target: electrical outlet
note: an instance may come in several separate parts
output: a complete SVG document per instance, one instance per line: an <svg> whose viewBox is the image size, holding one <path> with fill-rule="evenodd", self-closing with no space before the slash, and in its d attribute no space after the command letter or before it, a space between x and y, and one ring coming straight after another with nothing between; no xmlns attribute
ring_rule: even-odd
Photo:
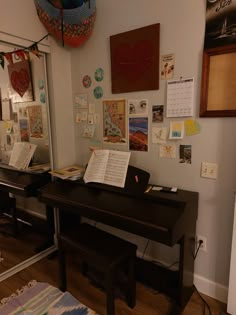
<svg viewBox="0 0 236 315"><path fill-rule="evenodd" d="M200 247L199 250L206 252L207 252L207 238L203 236L199 235L197 235L196 238L196 249L197 249L199 245L199 241L202 240L203 242Z"/></svg>
<svg viewBox="0 0 236 315"><path fill-rule="evenodd" d="M218 165L214 163L202 162L201 165L201 177L209 178L214 179L218 178L217 177L218 169Z"/></svg>

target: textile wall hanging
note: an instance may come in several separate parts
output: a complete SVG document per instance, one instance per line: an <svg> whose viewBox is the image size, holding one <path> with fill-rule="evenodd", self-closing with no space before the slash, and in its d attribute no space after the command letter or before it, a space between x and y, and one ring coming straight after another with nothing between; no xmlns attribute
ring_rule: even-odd
<svg viewBox="0 0 236 315"><path fill-rule="evenodd" d="M32 82L30 63L29 60L24 60L14 63L10 63L8 66L8 70L10 82L11 84L9 88L9 95L12 99L13 103L18 103L22 102L33 101L34 99L33 95Z"/></svg>
<svg viewBox="0 0 236 315"><path fill-rule="evenodd" d="M62 41L62 43L74 48L78 47L82 44L88 39L91 34L95 20L96 16L96 0L71 0L73 1L65 0L35 0L36 9L40 20L44 25L50 34L56 38Z"/></svg>

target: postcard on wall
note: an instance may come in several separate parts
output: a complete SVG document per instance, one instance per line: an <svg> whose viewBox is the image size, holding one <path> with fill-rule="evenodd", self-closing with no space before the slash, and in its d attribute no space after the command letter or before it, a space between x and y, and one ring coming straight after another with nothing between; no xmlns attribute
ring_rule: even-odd
<svg viewBox="0 0 236 315"><path fill-rule="evenodd" d="M89 111L88 109L89 114L94 114L95 112L95 104L93 103L89 103Z"/></svg>
<svg viewBox="0 0 236 315"><path fill-rule="evenodd" d="M43 127L42 110L42 106L40 105L34 105L32 106L28 106L27 108L28 112L29 122L30 137L35 138L42 138L43 136Z"/></svg>
<svg viewBox="0 0 236 315"><path fill-rule="evenodd" d="M82 136L82 137L86 138L90 138L94 137L95 129L95 125L85 125L84 127L83 125Z"/></svg>
<svg viewBox="0 0 236 315"><path fill-rule="evenodd" d="M165 143L167 138L167 128L165 127L152 127L152 143L154 144L158 144Z"/></svg>
<svg viewBox="0 0 236 315"><path fill-rule="evenodd" d="M146 99L134 99L136 100L129 99L128 101L128 105L129 115L136 115L147 116L148 114L148 100Z"/></svg>
<svg viewBox="0 0 236 315"><path fill-rule="evenodd" d="M110 100L104 100L103 103L103 141L107 143L119 144L128 142L127 141L127 135L126 124L127 120L126 115L126 100L124 99L112 99Z"/></svg>
<svg viewBox="0 0 236 315"><path fill-rule="evenodd" d="M174 61L174 54L168 54L166 55L162 55L161 58L161 79L163 80L172 79L174 75L174 66L175 68Z"/></svg>
<svg viewBox="0 0 236 315"><path fill-rule="evenodd" d="M88 94L82 93L77 93L79 94L75 94L74 99L75 104L80 108L87 108L88 106Z"/></svg>
<svg viewBox="0 0 236 315"><path fill-rule="evenodd" d="M155 123L159 123L163 122L164 118L164 105L153 105L152 108L152 122Z"/></svg>
<svg viewBox="0 0 236 315"><path fill-rule="evenodd" d="M180 159L179 161L180 163L184 163L191 164L192 154L192 146L190 145L180 145L179 150L179 155Z"/></svg>
<svg viewBox="0 0 236 315"><path fill-rule="evenodd" d="M26 106L20 106L18 109L18 111L19 119L23 118L27 118L28 117L28 113L27 108Z"/></svg>
<svg viewBox="0 0 236 315"><path fill-rule="evenodd" d="M29 135L28 120L26 119L19 119L20 136L21 141L24 142L29 142Z"/></svg>
<svg viewBox="0 0 236 315"><path fill-rule="evenodd" d="M82 117L81 112L77 112L76 114L75 121L76 123L80 123L81 121L81 115Z"/></svg>
<svg viewBox="0 0 236 315"><path fill-rule="evenodd" d="M160 150L159 152L160 158L172 158L172 159L176 158L176 145L162 145L164 144L160 145Z"/></svg>
<svg viewBox="0 0 236 315"><path fill-rule="evenodd" d="M88 114L88 119L87 123L90 125L93 125L94 123L94 115L92 114Z"/></svg>
<svg viewBox="0 0 236 315"><path fill-rule="evenodd" d="M183 139L184 135L184 121L173 121L171 122L170 123L170 128L169 139Z"/></svg>
<svg viewBox="0 0 236 315"><path fill-rule="evenodd" d="M132 117L134 118L129 118L129 149L135 151L143 151L147 152L148 150L148 118L146 117Z"/></svg>
<svg viewBox="0 0 236 315"><path fill-rule="evenodd" d="M194 85L194 81L192 77L188 79L173 80L167 81L167 111L166 116L169 117L184 117L193 116L193 99Z"/></svg>

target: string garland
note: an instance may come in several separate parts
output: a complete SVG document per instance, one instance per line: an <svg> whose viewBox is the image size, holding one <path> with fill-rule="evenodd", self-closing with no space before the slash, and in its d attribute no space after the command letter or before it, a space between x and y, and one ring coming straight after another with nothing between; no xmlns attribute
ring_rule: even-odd
<svg viewBox="0 0 236 315"><path fill-rule="evenodd" d="M26 58L29 59L29 52L33 53L35 55L39 58L40 58L40 52L39 54L38 44L50 35L48 34L47 33L44 37L37 41L32 44L28 47L17 49L13 51L9 52L0 52L0 64L4 70L5 63L5 59L7 60L9 64L12 64L13 62L13 55L15 55L21 59L22 60L26 60Z"/></svg>

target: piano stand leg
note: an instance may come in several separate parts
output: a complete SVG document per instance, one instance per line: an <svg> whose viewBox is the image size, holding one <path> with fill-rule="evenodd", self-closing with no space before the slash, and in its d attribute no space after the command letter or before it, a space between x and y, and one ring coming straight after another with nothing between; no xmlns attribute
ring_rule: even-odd
<svg viewBox="0 0 236 315"><path fill-rule="evenodd" d="M176 301L173 300L171 305L171 309L169 315L181 315L183 310L182 309L176 302Z"/></svg>

